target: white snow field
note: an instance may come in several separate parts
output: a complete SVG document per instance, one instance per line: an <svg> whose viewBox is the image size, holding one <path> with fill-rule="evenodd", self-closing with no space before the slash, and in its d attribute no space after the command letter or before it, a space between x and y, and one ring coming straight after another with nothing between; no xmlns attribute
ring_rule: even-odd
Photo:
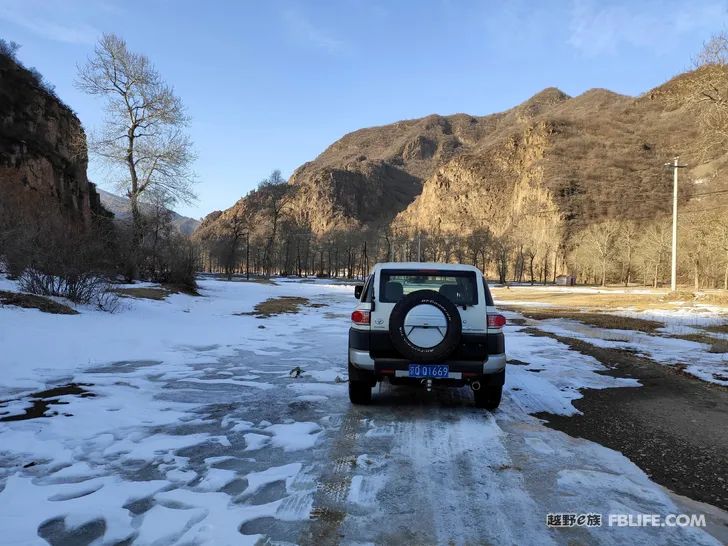
<svg viewBox="0 0 728 546"><path fill-rule="evenodd" d="M681 335L700 334L704 339L719 342L728 340L728 334L708 331L702 327L728 323L728 308L711 305L672 301L670 308L661 309L639 310L629 307L598 312L660 322L665 325L654 333L600 328L574 320L558 318L528 321L529 325L535 325L543 331L560 336L580 339L600 347L630 350L657 363L670 366L681 365L685 372L707 382L728 386L728 352L711 352L711 344L677 338ZM664 294L664 291L648 289L603 289L591 287L560 287L556 290L551 286L520 286L531 292L590 294ZM519 308L540 308L560 307L552 303L510 299L511 294L501 291L498 295L502 303Z"/></svg>
<svg viewBox="0 0 728 546"><path fill-rule="evenodd" d="M550 338L528 336L519 326L507 326L507 349L511 360L503 403L496 413L474 409L469 389L424 391L386 386L377 389L373 406L353 408L346 397L347 332L353 300L352 287L333 283L278 281L274 284L202 280L200 297L173 295L163 301L130 300L115 314L80 308L80 315L55 315L13 307L0 307L0 539L2 544L293 544L720 544L719 540L698 527L617 527L606 525L607 514L674 514L685 509L620 453L547 428L529 414L541 411L570 415L580 388L641 387L633 380L600 375L601 364ZM249 312L257 302L276 296L301 296L323 306L263 319L235 313ZM602 527L560 529L546 527L547 513L591 513L604 514ZM42 397L48 405L42 418L22 419L27 410L33 411ZM288 371L297 366L305 373L293 379ZM38 391L67 386L64 390L37 395ZM2 279L2 289L13 289L13 283Z"/></svg>

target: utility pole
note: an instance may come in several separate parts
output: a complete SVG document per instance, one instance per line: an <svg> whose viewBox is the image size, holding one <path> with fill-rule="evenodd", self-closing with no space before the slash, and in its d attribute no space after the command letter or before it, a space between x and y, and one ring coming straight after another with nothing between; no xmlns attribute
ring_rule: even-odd
<svg viewBox="0 0 728 546"><path fill-rule="evenodd" d="M417 236L418 247L417 254L417 261L419 262L423 261L421 259L421 233L418 229Z"/></svg>
<svg viewBox="0 0 728 546"><path fill-rule="evenodd" d="M676 292L677 268L677 256L678 212L678 169L687 167L684 165L680 165L678 155L673 159L673 163L665 163L665 166L673 169L673 213L672 236L671 277L671 291Z"/></svg>

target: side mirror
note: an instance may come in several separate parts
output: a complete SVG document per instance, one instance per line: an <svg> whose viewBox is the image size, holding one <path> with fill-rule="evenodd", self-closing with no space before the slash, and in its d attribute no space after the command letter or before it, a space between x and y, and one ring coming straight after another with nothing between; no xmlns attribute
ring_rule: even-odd
<svg viewBox="0 0 728 546"><path fill-rule="evenodd" d="M364 285L356 285L354 291L355 297L356 299L360 299L364 287L362 286Z"/></svg>

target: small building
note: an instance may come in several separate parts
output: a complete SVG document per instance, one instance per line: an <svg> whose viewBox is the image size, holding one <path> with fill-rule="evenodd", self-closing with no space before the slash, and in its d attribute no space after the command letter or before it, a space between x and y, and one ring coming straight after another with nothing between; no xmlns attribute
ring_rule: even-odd
<svg viewBox="0 0 728 546"><path fill-rule="evenodd" d="M555 284L561 286L574 286L576 283L576 277L572 275L561 275L556 277Z"/></svg>

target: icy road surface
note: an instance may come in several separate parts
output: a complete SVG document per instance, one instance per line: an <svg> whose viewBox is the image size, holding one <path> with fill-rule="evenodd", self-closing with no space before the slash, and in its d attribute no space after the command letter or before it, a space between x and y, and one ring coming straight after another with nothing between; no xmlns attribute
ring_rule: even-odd
<svg viewBox="0 0 728 546"><path fill-rule="evenodd" d="M579 387L604 388L620 386L640 389L633 380L598 375L600 364L549 338L528 336L518 327L507 327L507 347L511 360L502 408L493 413L473 408L468 389L425 392L387 386L376 390L373 407L351 407L345 391L348 318L353 302L351 286L280 281L278 285L203 280L201 298L173 295L165 301L136 300L115 315L85 309L77 316L46 315L35 310L0 308L3 380L0 401L0 544L155 544L293 544L720 544L700 528L606 527L607 514L669 514L682 512L668 494L621 454L547 428L528 414L540 411L571 415ZM322 307L304 307L300 313L262 319L234 313L249 312L255 303L276 296L301 296ZM551 513L601 513L606 520L601 528L548 529L545 516ZM39 399L38 391L73 384L68 393L45 393L46 417L19 420ZM288 371L297 366L305 371L298 379L291 378Z"/></svg>

